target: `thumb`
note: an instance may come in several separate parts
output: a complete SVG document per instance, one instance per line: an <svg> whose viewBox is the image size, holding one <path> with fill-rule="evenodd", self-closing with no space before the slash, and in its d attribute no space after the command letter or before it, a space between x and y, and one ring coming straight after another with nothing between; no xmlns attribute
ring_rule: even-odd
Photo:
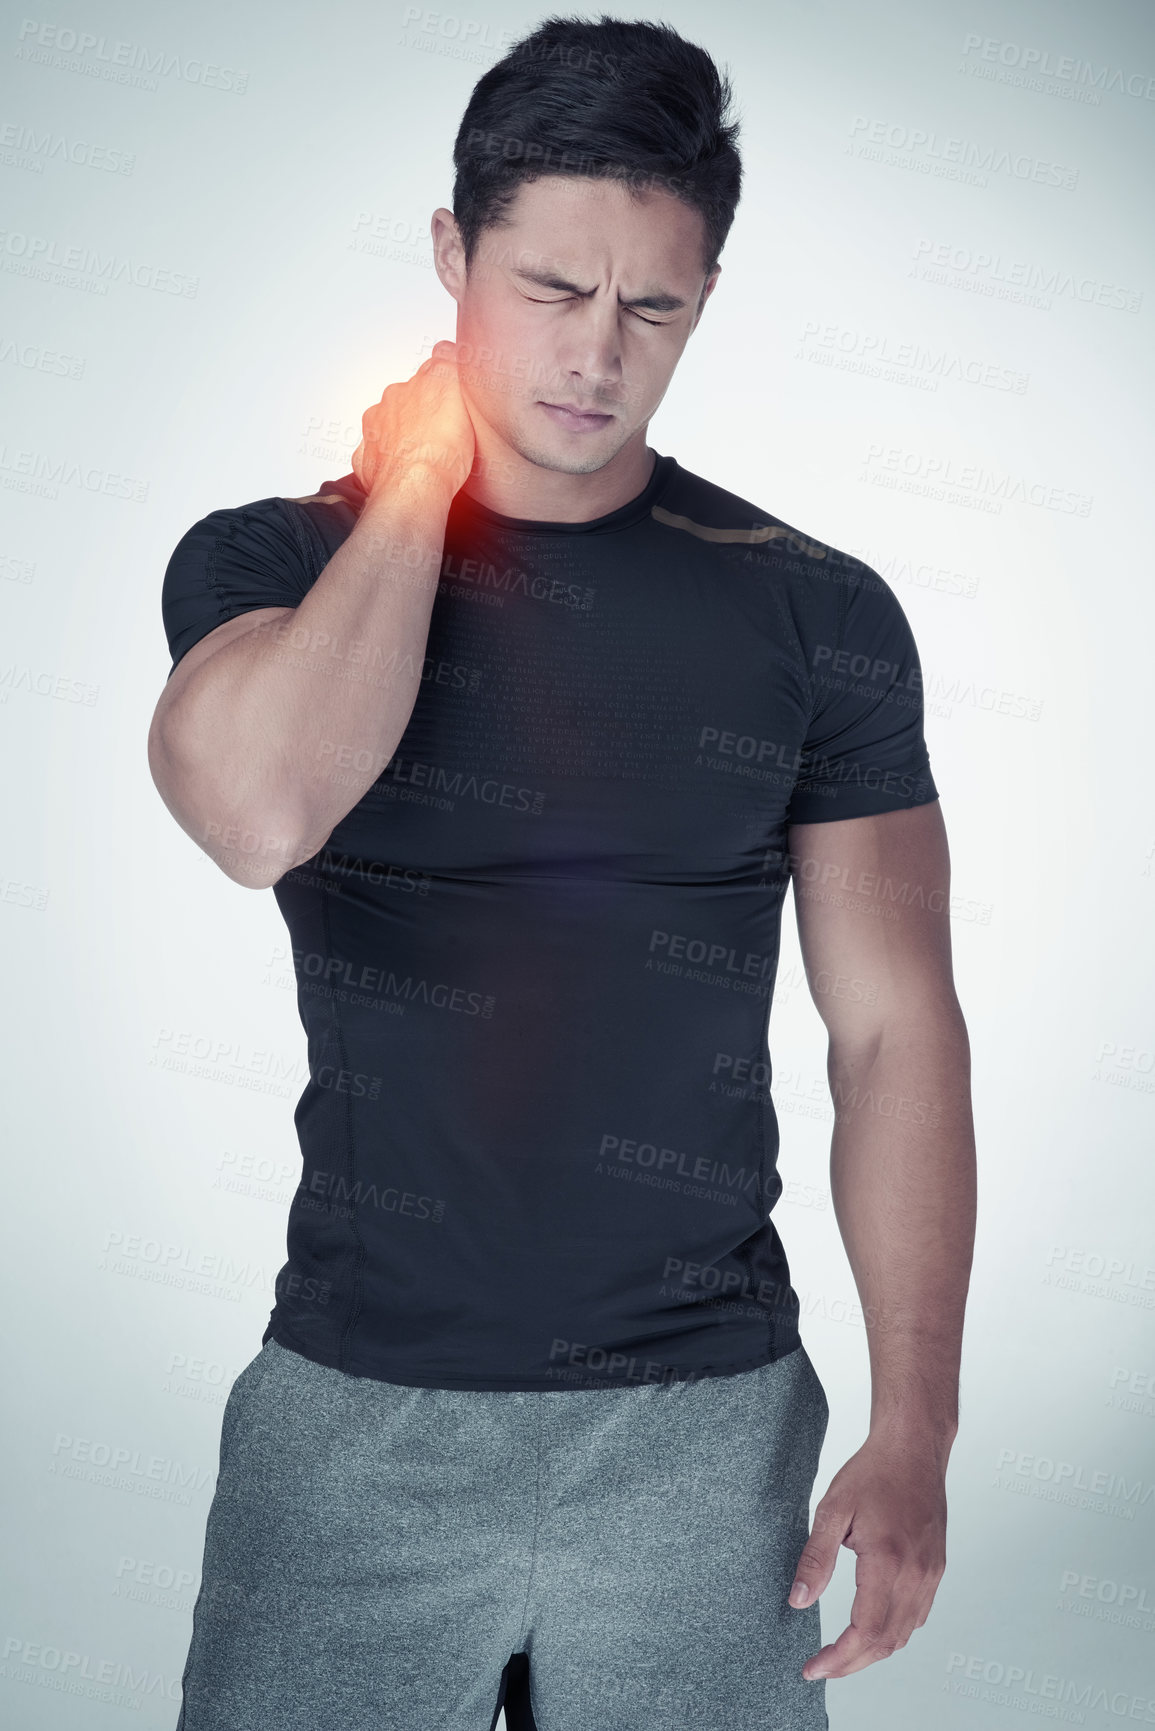
<svg viewBox="0 0 1155 1731"><path fill-rule="evenodd" d="M824 1498L816 1508L812 1528L799 1558L788 1599L792 1607L801 1608L814 1602L824 1590L832 1577L840 1546L850 1526L849 1514Z"/></svg>
<svg viewBox="0 0 1155 1731"><path fill-rule="evenodd" d="M454 341L447 339L442 339L433 346L429 358L432 373L436 373L438 366L450 364L457 365L459 358L458 345Z"/></svg>

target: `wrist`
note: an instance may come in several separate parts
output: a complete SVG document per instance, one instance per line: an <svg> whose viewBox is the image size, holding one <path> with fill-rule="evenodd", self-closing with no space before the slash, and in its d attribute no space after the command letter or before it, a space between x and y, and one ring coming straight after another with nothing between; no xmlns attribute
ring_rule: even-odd
<svg viewBox="0 0 1155 1731"><path fill-rule="evenodd" d="M366 508L379 508L386 504L414 504L420 507L431 505L447 507L467 476L459 461L439 460L436 452L428 451L412 459L400 456L382 464L374 475L368 492Z"/></svg>
<svg viewBox="0 0 1155 1731"><path fill-rule="evenodd" d="M957 1412L946 1412L909 1404L877 1403L872 1410L869 1427L869 1440L914 1453L940 1459L944 1466L958 1432Z"/></svg>
<svg viewBox="0 0 1155 1731"><path fill-rule="evenodd" d="M455 490L452 478L443 471L432 468L397 466L377 473L358 518L358 528L392 539L427 541L441 549L447 519Z"/></svg>

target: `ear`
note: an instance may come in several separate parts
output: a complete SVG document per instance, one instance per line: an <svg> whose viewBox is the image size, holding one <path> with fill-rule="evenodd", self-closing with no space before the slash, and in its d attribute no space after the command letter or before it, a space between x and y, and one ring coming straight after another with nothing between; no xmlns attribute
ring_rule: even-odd
<svg viewBox="0 0 1155 1731"><path fill-rule="evenodd" d="M718 265L706 279L701 293L690 332L692 334L700 319L707 300L713 291L721 272L722 267Z"/></svg>
<svg viewBox="0 0 1155 1731"><path fill-rule="evenodd" d="M464 244L454 214L445 207L438 207L431 216L430 231L433 243L434 267L442 284L460 306L466 287L466 277Z"/></svg>

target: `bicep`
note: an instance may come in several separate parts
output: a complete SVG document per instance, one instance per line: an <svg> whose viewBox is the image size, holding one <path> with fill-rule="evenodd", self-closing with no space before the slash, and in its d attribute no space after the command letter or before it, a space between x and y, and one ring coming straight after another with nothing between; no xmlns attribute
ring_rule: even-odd
<svg viewBox="0 0 1155 1731"><path fill-rule="evenodd" d="M950 867L947 837L938 799L917 806L843 820L794 824L787 828L787 844L802 959L812 997L836 1049L847 1054L872 1048L882 1033L923 1026L927 1017L955 1003L949 926Z"/></svg>
<svg viewBox="0 0 1155 1731"><path fill-rule="evenodd" d="M296 608L285 606L264 606L249 609L230 618L207 632L185 651L170 672L161 698L162 704L168 704L175 700L196 669L232 640L264 624L287 616L295 612Z"/></svg>

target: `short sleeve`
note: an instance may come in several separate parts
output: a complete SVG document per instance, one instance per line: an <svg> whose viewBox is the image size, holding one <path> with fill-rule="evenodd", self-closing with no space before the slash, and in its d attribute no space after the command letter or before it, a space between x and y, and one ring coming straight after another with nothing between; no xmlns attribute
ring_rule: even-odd
<svg viewBox="0 0 1155 1731"><path fill-rule="evenodd" d="M169 676L183 655L206 634L234 616L254 609L277 606L297 607L310 588L306 548L283 500L270 498L242 506L215 510L189 528L172 551L163 579L161 601L162 617L173 665Z"/></svg>
<svg viewBox="0 0 1155 1731"><path fill-rule="evenodd" d="M834 585L839 594L836 630L807 645L814 705L787 814L787 823L807 823L874 815L928 803L940 797L932 777L924 734L924 701L920 660L911 627L892 588L876 573L860 561L844 558Z"/></svg>

